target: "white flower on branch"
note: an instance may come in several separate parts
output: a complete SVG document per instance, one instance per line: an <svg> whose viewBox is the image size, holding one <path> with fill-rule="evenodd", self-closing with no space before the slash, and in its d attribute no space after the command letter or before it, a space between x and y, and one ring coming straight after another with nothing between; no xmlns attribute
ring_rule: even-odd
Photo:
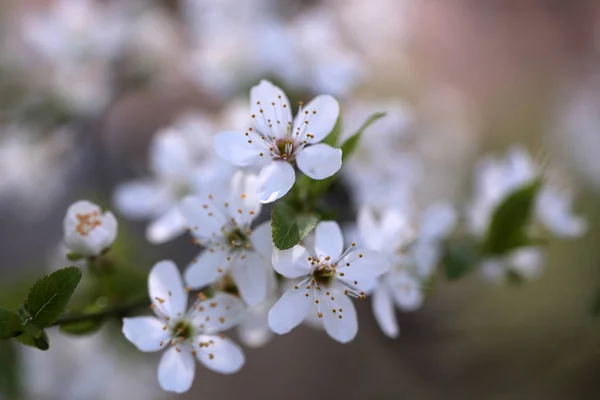
<svg viewBox="0 0 600 400"><path fill-rule="evenodd" d="M229 329L239 323L244 311L244 305L238 298L224 293L217 293L214 297L197 302L187 312L188 295L176 265L170 261L161 261L154 266L148 278L149 294L156 317L123 318L123 335L142 352L154 352L165 349L158 367L158 381L163 390L181 393L188 391L192 384L195 373L195 358L208 368L216 372L227 374L235 373L244 365L245 357L239 346L219 332Z"/></svg>
<svg viewBox="0 0 600 400"><path fill-rule="evenodd" d="M214 283L225 278L229 273L243 300L250 306L255 306L265 300L268 294L269 281L275 278L270 263L272 247L270 223L266 222L260 225L255 229L251 229L251 224L259 214L262 206L256 195L257 176L238 171L231 180L230 190L225 194L217 192L186 197L181 203L181 212L195 243L206 248L190 265L185 272L186 283L193 288L200 288Z"/></svg>
<svg viewBox="0 0 600 400"><path fill-rule="evenodd" d="M64 241L67 248L74 253L85 256L97 256L110 247L116 238L118 226L117 221L112 212L102 212L100 207L86 200L82 200L71 205L68 209L63 222L64 234Z"/></svg>
<svg viewBox="0 0 600 400"><path fill-rule="evenodd" d="M245 167L266 162L259 174L257 192L259 200L263 203L270 203L284 196L293 187L295 180L294 164L305 174L313 179L320 180L330 177L340 169L342 164L342 151L320 142L328 136L335 126L339 113L339 103L330 95L319 95L305 106L301 104L296 117L293 121L289 100L283 91L268 81L263 80L251 89L250 97L253 125L244 132L229 131L220 133L215 137L214 148L219 155L237 166Z"/></svg>
<svg viewBox="0 0 600 400"><path fill-rule="evenodd" d="M296 284L284 294L271 309L268 316L269 325L273 331L279 334L286 334L307 318L310 312L314 312L323 322L325 330L333 339L343 343L353 340L358 331L358 323L355 309L350 297L364 299L377 283L377 278L388 270L389 264L382 254L375 251L355 249L355 244L343 252L343 237L338 224L332 221L318 223L315 232L315 247L310 250L299 244L288 250L273 249L273 265L276 271L288 278L297 280Z"/></svg>

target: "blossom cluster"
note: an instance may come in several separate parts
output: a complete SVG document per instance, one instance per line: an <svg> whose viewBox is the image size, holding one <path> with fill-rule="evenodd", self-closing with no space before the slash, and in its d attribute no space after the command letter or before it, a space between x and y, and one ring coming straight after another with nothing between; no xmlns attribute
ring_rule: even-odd
<svg viewBox="0 0 600 400"><path fill-rule="evenodd" d="M211 370L226 374L237 372L246 361L241 347L221 332L237 326L240 339L248 346L261 346L275 334L286 334L302 323L324 330L334 341L350 343L358 334L358 318L353 301L371 297L372 311L384 334L395 339L400 333L395 308L406 312L418 310L425 301L431 282L439 277L450 244L456 237L460 214L450 202L439 200L420 210L402 201L379 204L360 203L356 223L343 229L337 222L323 218L311 227L312 232L291 246L279 246L274 237L278 222L261 218L268 204L292 200L300 189L309 190L341 170L344 145L323 143L334 131L340 114L336 98L322 94L305 105L300 103L295 118L286 93L265 79L250 90L250 117L246 129L224 131L213 136L214 151L221 159L194 143L197 127L214 128L212 124L179 123L158 133L150 151L153 176L118 186L113 199L117 210L125 216L152 219L146 237L155 244L170 240L187 231L201 251L181 273L173 261L159 261L148 276L148 289L154 315L123 319L123 335L143 353L165 350L158 368L158 381L164 390L182 393L192 386L196 360ZM493 228L495 216L509 199L530 186L535 188L531 215L551 232L562 237L578 237L585 232L585 222L571 212L571 193L558 188L520 147L513 148L504 161L486 157L476 168L475 196L465 211L466 229L473 243L484 243ZM116 236L117 224L114 215L85 200L70 207L65 218L65 243L73 254L96 258L108 250ZM500 251L482 250L477 262L484 278L497 282L513 274L532 279L540 271L543 251L539 244L526 242ZM377 180L362 185L362 190L386 191ZM382 147L367 136L357 151L368 151L371 145ZM295 219L293 212L283 218ZM537 229L536 223L525 230Z"/></svg>

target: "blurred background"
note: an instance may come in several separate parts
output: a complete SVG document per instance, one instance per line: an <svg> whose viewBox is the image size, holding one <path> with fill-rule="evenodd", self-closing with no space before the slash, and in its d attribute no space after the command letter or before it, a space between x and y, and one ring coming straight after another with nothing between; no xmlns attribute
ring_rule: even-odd
<svg viewBox="0 0 600 400"><path fill-rule="evenodd" d="M475 275L453 284L442 282L420 311L400 314L401 337L391 341L379 331L367 301L359 304L360 329L357 339L346 346L333 342L322 332L304 326L261 347L247 350L247 364L236 376L221 376L199 367L193 389L179 398L309 398L352 399L357 397L423 399L597 399L600 392L600 330L591 313L600 285L600 206L600 5L597 1L347 0L4 0L0 13L0 295L0 304L11 306L33 280L61 263L62 218L69 204L83 197L110 208L113 191L119 183L150 174L149 147L154 134L192 115L198 119L197 146L210 150L213 134L236 126L247 116L248 89L264 77L278 83L292 99L308 101L316 94L331 93L341 101L347 135L357 128L371 111L388 111L388 117L372 127L372 141L385 140L398 155L398 163L389 166L387 174L413 183L418 201L425 204L445 197L463 210L469 199L474 165L481 154L503 151L514 143L524 143L537 158L562 167L565 185L578 193L577 211L588 219L589 231L583 239L549 243L546 269L539 279L519 286L492 286ZM0 349L0 399L168 399L155 382L157 355L140 354L123 340L115 323L88 337L69 337L52 331L48 353L3 343ZM118 213L120 250L135 267L147 272L156 260L170 258L185 266L197 251L186 237L155 246L145 240L145 222L124 218ZM356 190L368 157L345 170L345 191L355 203L393 202L392 187L366 194ZM349 207L347 218L353 219L355 208Z"/></svg>

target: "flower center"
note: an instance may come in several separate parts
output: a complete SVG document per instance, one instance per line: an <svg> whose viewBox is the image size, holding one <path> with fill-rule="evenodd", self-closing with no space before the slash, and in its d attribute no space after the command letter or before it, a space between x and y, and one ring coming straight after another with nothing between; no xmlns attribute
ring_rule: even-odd
<svg viewBox="0 0 600 400"><path fill-rule="evenodd" d="M224 232L224 236L227 242L230 246L232 251L238 251L243 249L247 249L250 245L250 242L248 234L238 227L236 227L229 231Z"/></svg>
<svg viewBox="0 0 600 400"><path fill-rule="evenodd" d="M335 268L330 265L322 265L314 270L312 275L314 280L318 286L322 285L326 287L331 283L334 278L336 274Z"/></svg>
<svg viewBox="0 0 600 400"><path fill-rule="evenodd" d="M175 323L175 324L172 328L172 336L173 340L178 341L184 340L192 338L194 330L192 326L188 321L183 320Z"/></svg>
<svg viewBox="0 0 600 400"><path fill-rule="evenodd" d="M97 211L92 211L94 212L83 214L75 214L79 224L75 227L78 233L83 236L88 236L89 233L97 227L102 225L100 218L100 213Z"/></svg>
<svg viewBox="0 0 600 400"><path fill-rule="evenodd" d="M293 140L289 138L286 138L277 140L276 144L279 155L282 159L291 161L292 157L293 158L296 146Z"/></svg>

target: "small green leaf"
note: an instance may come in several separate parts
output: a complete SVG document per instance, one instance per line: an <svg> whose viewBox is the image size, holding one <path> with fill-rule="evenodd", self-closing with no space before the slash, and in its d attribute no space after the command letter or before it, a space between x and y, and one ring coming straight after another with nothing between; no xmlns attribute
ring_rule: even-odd
<svg viewBox="0 0 600 400"><path fill-rule="evenodd" d="M496 209L492 217L490 224L484 243L484 254L491 255L502 255L513 249L531 244L527 237L527 229L533 210L538 192L541 186L541 180L537 179L512 192Z"/></svg>
<svg viewBox="0 0 600 400"><path fill-rule="evenodd" d="M336 121L336 123L332 130L329 134L322 142L336 148L338 147L338 143L342 130L342 113L340 109L340 112Z"/></svg>
<svg viewBox="0 0 600 400"><path fill-rule="evenodd" d="M465 276L471 273L479 266L480 258L479 247L472 239L466 238L464 239L448 241L445 246L442 260L444 273L448 280L456 280Z"/></svg>
<svg viewBox="0 0 600 400"><path fill-rule="evenodd" d="M298 243L315 228L319 218L315 214L300 213L284 201L277 203L273 209L271 217L272 233L273 242L277 248L282 250L291 248Z"/></svg>
<svg viewBox="0 0 600 400"><path fill-rule="evenodd" d="M74 252L70 252L67 254L67 258L68 260L73 262L81 260L86 257L82 255Z"/></svg>
<svg viewBox="0 0 600 400"><path fill-rule="evenodd" d="M71 297L82 277L81 271L75 267L68 267L55 272L41 279L33 285L26 300L26 308L31 317L32 321L36 323L43 328L52 325L60 315L64 312Z"/></svg>
<svg viewBox="0 0 600 400"><path fill-rule="evenodd" d="M9 339L23 332L23 329L21 325L21 321L18 315L13 312L0 307L0 340Z"/></svg>
<svg viewBox="0 0 600 400"><path fill-rule="evenodd" d="M344 162L355 150L358 146L361 137L365 130L379 119L383 118L387 114L384 112L379 112L371 115L367 119L355 133L351 136L342 144L341 148L343 153L342 158Z"/></svg>
<svg viewBox="0 0 600 400"><path fill-rule="evenodd" d="M15 337L16 340L23 344L31 347L35 347L43 351L49 350L49 343L48 336L44 330L40 338L34 338L30 333L24 333L20 335Z"/></svg>

